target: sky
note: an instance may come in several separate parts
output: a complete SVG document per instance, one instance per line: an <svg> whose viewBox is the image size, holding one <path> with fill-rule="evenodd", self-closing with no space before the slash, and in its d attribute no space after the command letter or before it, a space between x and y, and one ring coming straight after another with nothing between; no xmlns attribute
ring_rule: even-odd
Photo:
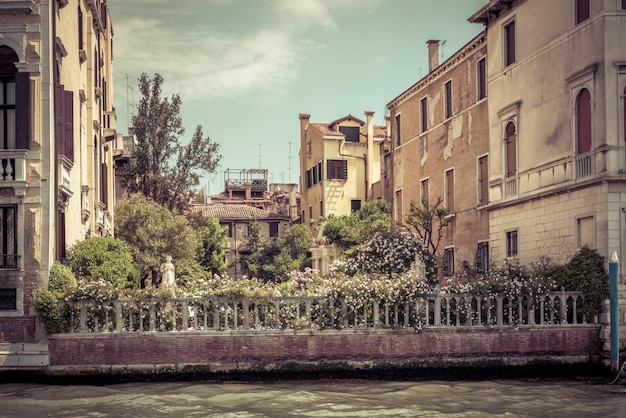
<svg viewBox="0 0 626 418"><path fill-rule="evenodd" d="M470 23L466 20L489 0L108 0L114 32L114 100L117 116L117 131L126 135L129 120L140 97L137 86L140 75L145 72L151 77L156 73L163 75L163 97L180 94L182 100L181 115L186 131L180 141L189 141L197 126L201 124L204 134L220 144L221 162L216 173L204 176L200 186L209 194L219 194L224 188L223 170L267 168L270 183L299 183L300 113L310 113L312 122L330 122L350 114L363 120L365 111L374 111L374 123L383 125L388 103L427 74L428 68L427 39L440 39L440 64L484 29L482 25Z"/></svg>

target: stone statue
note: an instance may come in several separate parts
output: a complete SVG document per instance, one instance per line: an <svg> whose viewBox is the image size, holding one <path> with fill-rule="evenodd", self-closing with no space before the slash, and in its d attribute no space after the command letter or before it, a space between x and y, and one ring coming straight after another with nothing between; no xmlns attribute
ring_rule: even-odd
<svg viewBox="0 0 626 418"><path fill-rule="evenodd" d="M162 275L161 278L161 287L167 289L175 289L175 268L171 261L172 257L168 254L166 257L166 262L162 263L160 267L160 271Z"/></svg>

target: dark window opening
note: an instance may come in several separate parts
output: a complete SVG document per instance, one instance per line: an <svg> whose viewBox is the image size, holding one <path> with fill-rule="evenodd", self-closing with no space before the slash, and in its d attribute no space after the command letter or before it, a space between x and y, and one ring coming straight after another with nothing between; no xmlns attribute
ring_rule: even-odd
<svg viewBox="0 0 626 418"><path fill-rule="evenodd" d="M504 28L505 62L505 66L513 64L516 60L516 53L515 30L515 21L508 23Z"/></svg>
<svg viewBox="0 0 626 418"><path fill-rule="evenodd" d="M475 257L475 268L477 272L482 273L489 269L489 246L488 242L482 242L478 243L477 250Z"/></svg>
<svg viewBox="0 0 626 418"><path fill-rule="evenodd" d="M452 276L454 273L454 248L446 248L444 251L444 256L442 266L442 274L445 276Z"/></svg>
<svg viewBox="0 0 626 418"><path fill-rule="evenodd" d="M18 266L17 244L16 233L16 226L17 222L16 217L16 206L0 206L0 269L16 269Z"/></svg>
<svg viewBox="0 0 626 418"><path fill-rule="evenodd" d="M445 119L449 118L453 116L452 97L452 86L451 81L447 81L444 86L445 92Z"/></svg>
<svg viewBox="0 0 626 418"><path fill-rule="evenodd" d="M577 103L577 154L583 154L591 151L592 136L591 97L590 92L586 89L582 89L578 96Z"/></svg>
<svg viewBox="0 0 626 418"><path fill-rule="evenodd" d="M479 164L478 173L479 177L478 178L479 200L479 206L485 206L488 202L488 161L487 156L479 157L478 164Z"/></svg>
<svg viewBox="0 0 626 418"><path fill-rule="evenodd" d="M339 131L344 134L346 142L359 142L360 131L360 127L348 126L339 126Z"/></svg>
<svg viewBox="0 0 626 418"><path fill-rule="evenodd" d="M478 100L485 98L487 94L486 71L485 62L485 58L479 60L477 65L477 69L478 75L477 73L478 91Z"/></svg>
<svg viewBox="0 0 626 418"><path fill-rule="evenodd" d="M517 174L516 164L517 160L516 153L517 149L516 140L516 130L514 122L509 122L506 127L506 169L507 177L511 177Z"/></svg>
<svg viewBox="0 0 626 418"><path fill-rule="evenodd" d="M360 210L361 208L361 200L357 199L353 199L352 201L351 199L351 212L356 212Z"/></svg>
<svg viewBox="0 0 626 418"><path fill-rule="evenodd" d="M427 103L427 99L426 97L421 99L420 103L421 125L421 131L425 133L428 129L428 112Z"/></svg>
<svg viewBox="0 0 626 418"><path fill-rule="evenodd" d="M506 233L506 257L518 257L518 235L517 231L510 231Z"/></svg>
<svg viewBox="0 0 626 418"><path fill-rule="evenodd" d="M270 222L269 225L269 233L270 237L278 237L279 235L279 223L277 222Z"/></svg>
<svg viewBox="0 0 626 418"><path fill-rule="evenodd" d="M14 288L0 288L0 311L12 311L17 310L17 290Z"/></svg>
<svg viewBox="0 0 626 418"><path fill-rule="evenodd" d="M397 146L401 145L401 115L396 115L395 118L395 130L396 144Z"/></svg>
<svg viewBox="0 0 626 418"><path fill-rule="evenodd" d="M347 165L347 160L327 160L327 179L342 180L347 180L348 176Z"/></svg>
<svg viewBox="0 0 626 418"><path fill-rule="evenodd" d="M576 0L576 11L575 9L576 25L586 20L590 17L590 0Z"/></svg>

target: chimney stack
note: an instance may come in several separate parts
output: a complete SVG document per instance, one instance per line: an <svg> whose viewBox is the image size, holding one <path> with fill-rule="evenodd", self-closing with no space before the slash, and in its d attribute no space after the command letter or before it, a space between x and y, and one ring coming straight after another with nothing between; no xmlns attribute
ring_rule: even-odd
<svg viewBox="0 0 626 418"><path fill-rule="evenodd" d="M433 71L437 67L439 66L439 40L429 40L426 42L428 46L429 66L429 73Z"/></svg>

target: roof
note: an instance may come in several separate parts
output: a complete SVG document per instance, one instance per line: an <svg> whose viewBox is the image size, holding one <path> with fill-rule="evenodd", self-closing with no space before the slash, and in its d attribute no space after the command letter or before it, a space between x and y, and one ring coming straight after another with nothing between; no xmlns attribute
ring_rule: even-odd
<svg viewBox="0 0 626 418"><path fill-rule="evenodd" d="M320 132L323 136L327 136L344 137L344 134L338 130L338 125L336 125L337 121L334 121L329 124L323 123L314 123L312 122L308 125L311 126ZM387 130L386 126L382 125L374 125L374 138L387 138ZM362 125L360 128L360 132L362 136L367 136L367 125ZM344 120L347 118L343 118L340 120ZM352 118L355 120L357 118Z"/></svg>
<svg viewBox="0 0 626 418"><path fill-rule="evenodd" d="M195 212L200 212L205 216L210 218L225 219L267 219L279 219L285 217L262 209L242 204L215 204L211 205L191 207L190 211Z"/></svg>

